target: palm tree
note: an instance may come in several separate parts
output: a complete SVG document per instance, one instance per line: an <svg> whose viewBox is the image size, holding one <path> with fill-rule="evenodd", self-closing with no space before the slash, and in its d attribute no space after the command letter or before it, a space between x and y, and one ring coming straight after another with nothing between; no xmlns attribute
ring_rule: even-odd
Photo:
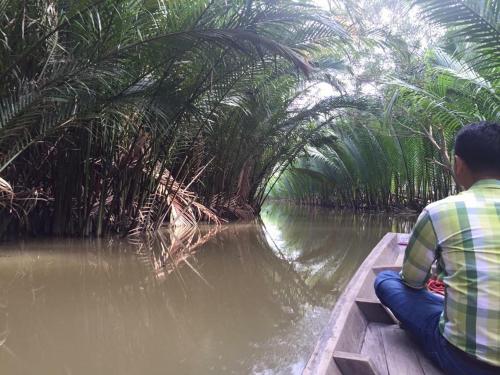
<svg viewBox="0 0 500 375"><path fill-rule="evenodd" d="M433 46L421 56L411 56L404 40L395 36L372 32L376 37L383 36L383 41L371 39L368 47L383 45L391 47L391 53L401 56L396 72L385 78L386 83L383 87L385 114L375 119L359 119L353 113L342 125L338 124L335 131L336 141L318 148L310 148L305 159L290 168L271 194L275 197L283 197L308 201L313 197L323 203L339 206L389 208L400 206L419 209L429 202L446 196L458 189L453 176L451 159L454 135L463 125L479 121L500 121L499 74L500 54L499 13L500 5L499 1L461 1L457 0L435 1L412 1L425 19L446 28L447 32L442 40L442 48Z"/></svg>
<svg viewBox="0 0 500 375"><path fill-rule="evenodd" d="M18 2L7 0L0 3L0 95L0 174L13 186L14 196L2 212L2 220L11 232L31 231L37 233L100 235L111 232L126 233L131 230L156 230L164 220L192 223L202 218L214 218L213 210L218 210L219 195L226 202L236 197L257 212L254 198L259 186L277 161L291 158L315 132L303 127L313 116L327 112L326 103L312 111L292 113L286 107L308 77L316 77L322 65L315 62L315 55L329 50L332 56L342 56L350 38L341 25L306 1L275 1L171 0L167 1L101 0L68 2L52 0ZM247 183L240 178L253 162L255 166ZM243 195L242 184L250 185Z"/></svg>

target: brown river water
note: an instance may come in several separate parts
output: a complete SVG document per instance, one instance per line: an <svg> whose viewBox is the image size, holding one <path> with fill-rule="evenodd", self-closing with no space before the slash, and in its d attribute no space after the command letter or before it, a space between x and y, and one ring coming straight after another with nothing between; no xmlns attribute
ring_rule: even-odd
<svg viewBox="0 0 500 375"><path fill-rule="evenodd" d="M262 212L262 221L228 224L215 233L212 227L203 227L195 233L165 232L162 240L154 239L131 242L125 239L82 240L68 239L46 239L4 243L0 245L0 374L72 375L235 374L300 374L328 318L332 307L351 276L383 234L389 231L408 231L414 219L377 214L357 214L268 204ZM184 260L173 254L177 247L188 248L195 243L196 253ZM174 265L168 259L177 259Z"/></svg>

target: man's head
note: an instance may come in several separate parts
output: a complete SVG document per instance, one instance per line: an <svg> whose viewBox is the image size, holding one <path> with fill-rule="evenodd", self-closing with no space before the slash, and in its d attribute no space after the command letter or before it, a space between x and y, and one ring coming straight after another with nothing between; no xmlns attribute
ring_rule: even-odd
<svg viewBox="0 0 500 375"><path fill-rule="evenodd" d="M489 178L500 179L500 124L484 122L464 126L457 134L455 142L455 161L454 170L458 183L467 189L479 180Z"/></svg>

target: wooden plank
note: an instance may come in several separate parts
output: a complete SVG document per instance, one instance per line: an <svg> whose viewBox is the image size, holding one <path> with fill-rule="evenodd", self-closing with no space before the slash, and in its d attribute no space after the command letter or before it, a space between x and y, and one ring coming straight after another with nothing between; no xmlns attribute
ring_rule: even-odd
<svg viewBox="0 0 500 375"><path fill-rule="evenodd" d="M380 329L387 362L388 370L390 375L425 375L416 354L414 345L403 330L396 326L387 326Z"/></svg>
<svg viewBox="0 0 500 375"><path fill-rule="evenodd" d="M346 352L336 351L333 354L333 356L335 361L342 372L342 374L371 375L380 375L369 358L360 354L355 354Z"/></svg>
<svg viewBox="0 0 500 375"><path fill-rule="evenodd" d="M426 357L422 351L418 350L417 351L417 356L420 362L422 368L425 375L444 375L444 373Z"/></svg>
<svg viewBox="0 0 500 375"><path fill-rule="evenodd" d="M348 314L345 320L345 323L341 330L335 350L346 352L359 353L362 346L368 322L363 313L356 304L352 303Z"/></svg>
<svg viewBox="0 0 500 375"><path fill-rule="evenodd" d="M405 256L404 249L403 249L398 256L396 260L395 265L401 267L403 266L404 256Z"/></svg>
<svg viewBox="0 0 500 375"><path fill-rule="evenodd" d="M370 323L367 328L365 339L361 350L361 354L367 356L372 362L376 370L382 375L389 375L388 372L387 363L383 344L380 329L381 326L386 326L380 323Z"/></svg>
<svg viewBox="0 0 500 375"><path fill-rule="evenodd" d="M408 244L409 239L409 235L399 234L398 237L398 244L399 254L394 265L402 267L403 265L405 255L405 251Z"/></svg>
<svg viewBox="0 0 500 375"><path fill-rule="evenodd" d="M374 262L373 266L375 267L378 266L387 264L394 265L395 265L396 260L400 254L401 252L399 244L398 246L397 234L395 240L392 244L392 246L388 246L381 251L380 254Z"/></svg>
<svg viewBox="0 0 500 375"><path fill-rule="evenodd" d="M304 375L322 375L327 374L342 375L341 371L332 359L340 338L340 335L356 298L368 274L372 272L372 269L375 263L384 252L390 250L397 245L398 234L394 233L387 233L381 240L368 256L356 272L337 302L332 312L330 319L313 352L303 372ZM362 344L364 337L358 337L354 338Z"/></svg>
<svg viewBox="0 0 500 375"><path fill-rule="evenodd" d="M374 300L361 298L357 298L355 301L358 307L364 315L368 322L372 322L390 324L396 324L398 321L393 319L393 315L388 313L387 309L381 304L379 300Z"/></svg>
<svg viewBox="0 0 500 375"><path fill-rule="evenodd" d="M389 270L398 272L401 271L401 266L391 265L381 265L379 266L373 267L372 269L375 274L377 274L383 271Z"/></svg>
<svg viewBox="0 0 500 375"><path fill-rule="evenodd" d="M369 272L365 279L364 283L361 287L357 297L367 299L377 300L377 297L375 293L374 286L375 276L376 276L373 272Z"/></svg>
<svg viewBox="0 0 500 375"><path fill-rule="evenodd" d="M391 310L384 306L385 309L387 313L395 323L399 326L400 324L399 320L395 317Z"/></svg>

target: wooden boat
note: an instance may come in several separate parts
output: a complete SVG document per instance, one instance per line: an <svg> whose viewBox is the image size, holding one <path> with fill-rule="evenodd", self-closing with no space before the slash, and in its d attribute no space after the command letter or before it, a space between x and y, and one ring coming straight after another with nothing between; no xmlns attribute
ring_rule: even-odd
<svg viewBox="0 0 500 375"><path fill-rule="evenodd" d="M376 274L384 270L401 270L405 246L409 235L394 233L387 233L372 251L354 275L334 307L330 320L304 370L302 375L323 375L327 374L340 375L441 375L443 374L429 361L412 341L405 331L398 326L396 318L380 303L375 294L373 285Z"/></svg>

